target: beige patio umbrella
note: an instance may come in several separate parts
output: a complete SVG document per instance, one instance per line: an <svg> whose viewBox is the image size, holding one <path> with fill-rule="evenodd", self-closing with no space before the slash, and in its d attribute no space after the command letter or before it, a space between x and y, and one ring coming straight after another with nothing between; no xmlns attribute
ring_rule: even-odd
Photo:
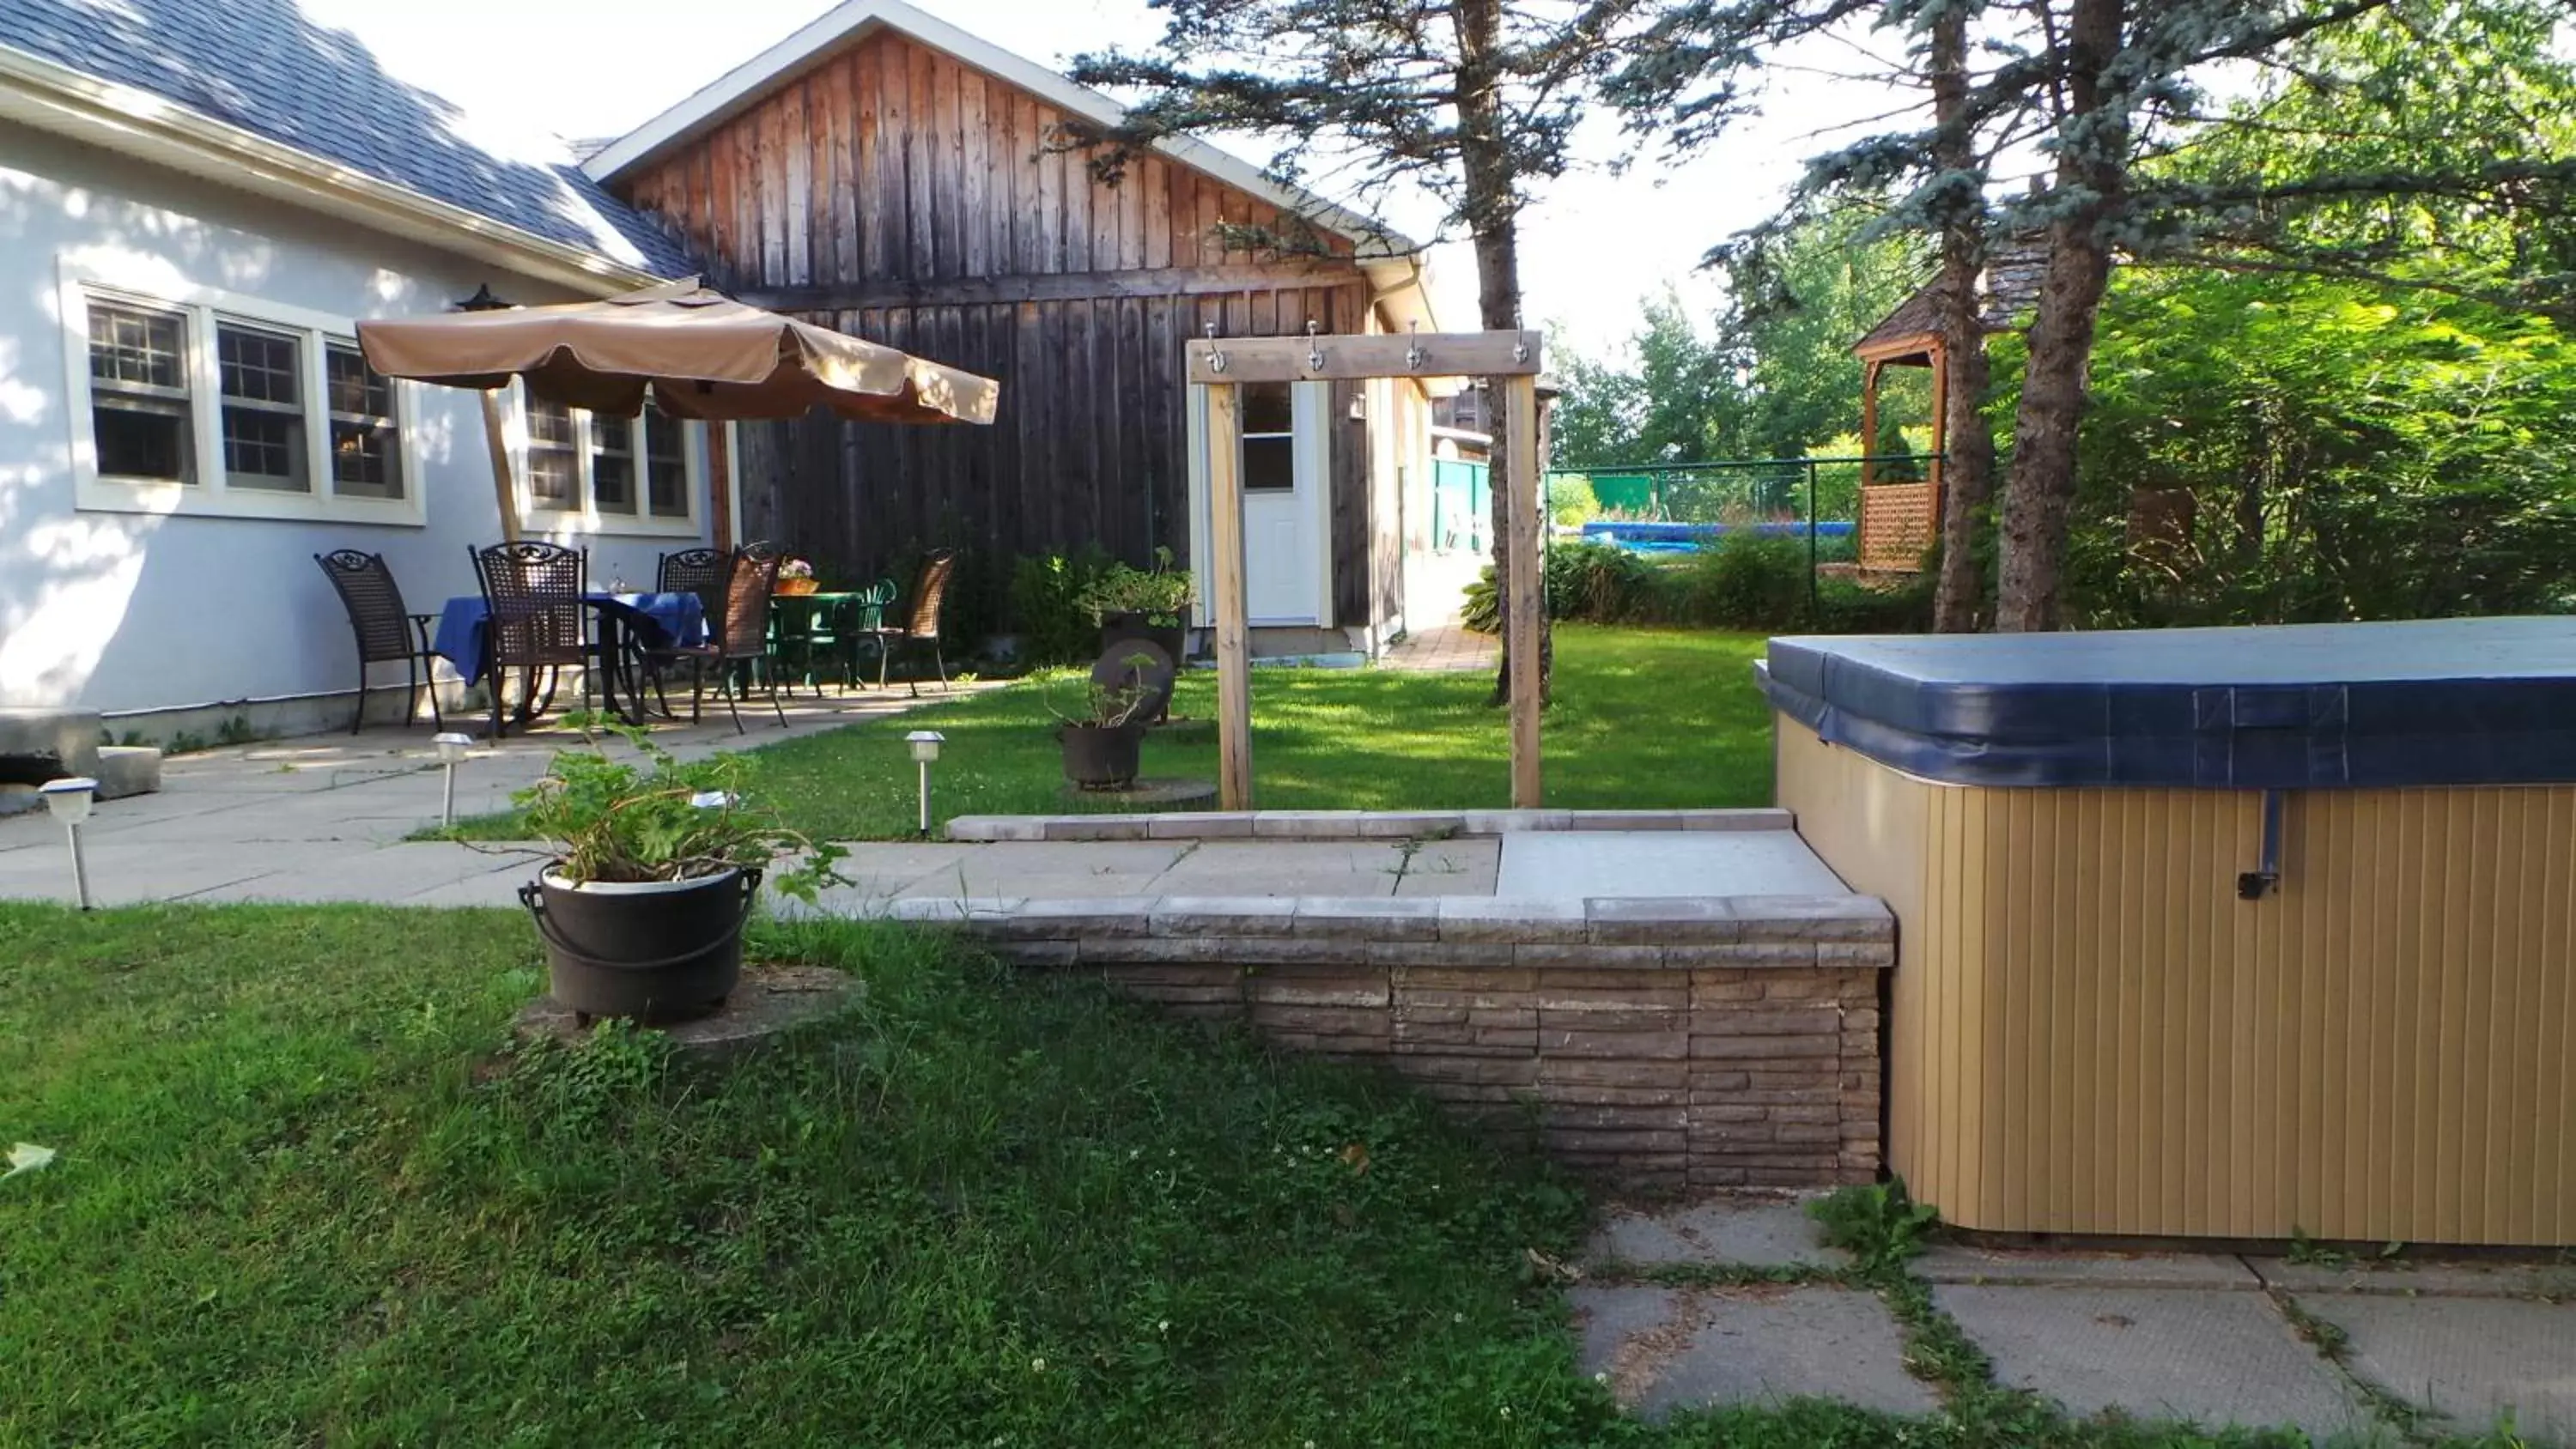
<svg viewBox="0 0 2576 1449"><path fill-rule="evenodd" d="M818 405L853 421L989 424L995 416L999 385L993 380L740 303L688 278L599 301L358 322L356 330L368 365L381 375L482 390L506 537L516 539L519 529L497 394L516 376L536 398L628 418L639 414L649 385L658 408L675 417L711 421L795 418Z"/></svg>

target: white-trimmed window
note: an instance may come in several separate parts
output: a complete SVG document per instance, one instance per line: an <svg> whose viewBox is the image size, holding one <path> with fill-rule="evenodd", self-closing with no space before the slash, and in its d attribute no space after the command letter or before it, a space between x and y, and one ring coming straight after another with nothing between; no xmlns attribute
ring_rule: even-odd
<svg viewBox="0 0 2576 1449"><path fill-rule="evenodd" d="M1246 492L1292 492L1296 483L1294 396L1289 382L1241 384L1240 481Z"/></svg>
<svg viewBox="0 0 2576 1449"><path fill-rule="evenodd" d="M65 263L60 293L72 420L72 449L78 506L88 510L420 524L424 516L410 483L416 473L403 389L365 367L350 320L209 288L102 278Z"/></svg>
<svg viewBox="0 0 2576 1449"><path fill-rule="evenodd" d="M693 535L699 464L687 428L647 402L640 418L605 416L526 396L522 390L525 444L526 512L530 526L551 531Z"/></svg>

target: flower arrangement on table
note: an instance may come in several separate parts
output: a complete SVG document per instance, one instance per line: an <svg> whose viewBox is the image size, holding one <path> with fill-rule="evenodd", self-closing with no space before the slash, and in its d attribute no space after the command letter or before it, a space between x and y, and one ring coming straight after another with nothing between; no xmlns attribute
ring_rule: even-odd
<svg viewBox="0 0 2576 1449"><path fill-rule="evenodd" d="M776 579L775 593L791 596L809 595L817 592L819 585L811 562L802 558L792 557L782 562Z"/></svg>

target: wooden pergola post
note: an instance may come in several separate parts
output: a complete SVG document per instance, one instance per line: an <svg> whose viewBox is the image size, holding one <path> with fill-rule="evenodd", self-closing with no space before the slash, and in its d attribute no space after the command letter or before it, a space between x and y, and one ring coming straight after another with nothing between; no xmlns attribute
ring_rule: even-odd
<svg viewBox="0 0 2576 1449"><path fill-rule="evenodd" d="M495 483L502 538L504 542L518 542L522 535L522 526L516 499L515 483L506 433L505 415L502 403L502 389L486 389L481 394L481 406Z"/></svg>
<svg viewBox="0 0 2576 1449"><path fill-rule="evenodd" d="M1882 364L1879 360L1871 359L1864 362L1860 453L1862 457L1860 465L1860 486L1865 489L1874 483L1874 465L1872 461L1876 448L1880 375Z"/></svg>
<svg viewBox="0 0 2576 1449"><path fill-rule="evenodd" d="M1382 378L1492 377L1507 449L1505 556L1513 583L1507 607L1512 795L1515 807L1535 808L1542 802L1539 632L1543 602L1536 379L1541 369L1541 338L1534 331L1453 334L1357 335L1192 340L1187 347L1187 381L1207 391L1211 611L1219 676L1218 724L1220 806L1229 812L1252 809L1250 652L1239 458L1239 386L1248 382L1364 381Z"/></svg>

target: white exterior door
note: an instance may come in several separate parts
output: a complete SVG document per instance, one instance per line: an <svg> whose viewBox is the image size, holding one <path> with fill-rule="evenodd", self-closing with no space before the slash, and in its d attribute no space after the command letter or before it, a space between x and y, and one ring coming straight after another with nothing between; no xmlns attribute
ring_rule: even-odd
<svg viewBox="0 0 2576 1449"><path fill-rule="evenodd" d="M1251 625L1329 625L1331 584L1328 414L1332 392L1328 383L1255 383L1241 385L1239 478L1244 490L1247 612ZM1212 623L1205 390L1193 388L1189 413L1193 558L1201 625Z"/></svg>

